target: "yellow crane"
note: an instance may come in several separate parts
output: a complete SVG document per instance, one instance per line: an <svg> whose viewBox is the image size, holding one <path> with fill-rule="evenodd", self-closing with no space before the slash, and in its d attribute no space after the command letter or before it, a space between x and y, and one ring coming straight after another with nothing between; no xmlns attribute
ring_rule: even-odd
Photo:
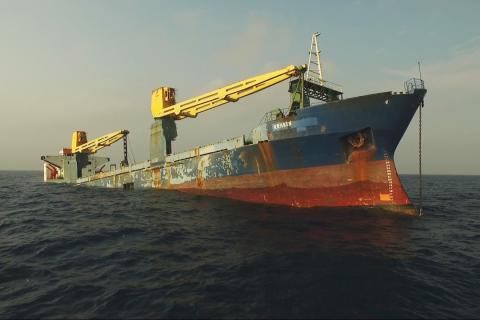
<svg viewBox="0 0 480 320"><path fill-rule="evenodd" d="M84 153L93 154L101 149L110 145L125 137L130 132L127 130L119 130L100 137L93 140L87 141L86 132L82 131L74 131L72 136L71 154L80 153Z"/></svg>
<svg viewBox="0 0 480 320"><path fill-rule="evenodd" d="M230 102L235 102L244 97L262 90L279 83L292 77L298 76L306 70L306 65L298 66L291 65L282 69L260 75L241 81L232 84L210 92L179 103L175 102L175 89L168 87L161 87L152 91L151 113L155 119L171 116L178 120L187 117L196 117L198 113L203 112Z"/></svg>

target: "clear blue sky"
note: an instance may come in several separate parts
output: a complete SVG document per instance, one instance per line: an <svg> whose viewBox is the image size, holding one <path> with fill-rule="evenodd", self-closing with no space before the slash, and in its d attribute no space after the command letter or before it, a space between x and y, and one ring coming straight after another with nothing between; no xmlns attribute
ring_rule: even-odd
<svg viewBox="0 0 480 320"><path fill-rule="evenodd" d="M322 32L320 40L326 79L343 85L346 97L382 91L402 91L404 80L417 75L416 63L420 59L428 91L424 113L424 164L426 173L480 174L480 147L479 110L477 82L480 75L480 1L167 1L0 1L0 169L41 169L40 155L57 153L60 148L69 145L72 130L85 130L91 138L122 128L129 129L136 161L148 159L149 126L152 121L149 108L151 90L162 85L177 87L180 100L234 81L291 64L305 64L312 31ZM179 137L173 147L178 151L246 133L257 124L264 112L287 103L286 85L282 85L179 124ZM400 173L414 173L417 166L417 126L415 118L397 150L396 159ZM121 146L113 146L108 152L120 154Z"/></svg>

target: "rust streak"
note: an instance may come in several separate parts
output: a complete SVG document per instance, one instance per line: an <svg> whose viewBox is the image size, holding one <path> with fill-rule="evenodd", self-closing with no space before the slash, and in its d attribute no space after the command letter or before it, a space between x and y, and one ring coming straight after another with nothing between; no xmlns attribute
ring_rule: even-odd
<svg viewBox="0 0 480 320"><path fill-rule="evenodd" d="M369 167L368 163L374 156L376 149L373 145L367 149L363 150L359 150L353 151L350 155L349 159L353 167L353 177L354 181L364 181L368 180L369 176L369 170L368 172Z"/></svg>
<svg viewBox="0 0 480 320"><path fill-rule="evenodd" d="M262 156L263 162L265 166L265 171L269 172L270 171L275 171L277 168L276 160L274 154L272 147L272 145L267 141L265 142L259 142L258 145L260 151Z"/></svg>

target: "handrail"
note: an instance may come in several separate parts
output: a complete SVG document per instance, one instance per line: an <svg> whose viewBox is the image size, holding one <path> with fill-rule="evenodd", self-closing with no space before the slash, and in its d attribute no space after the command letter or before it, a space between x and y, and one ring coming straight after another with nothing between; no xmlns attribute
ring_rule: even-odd
<svg viewBox="0 0 480 320"><path fill-rule="evenodd" d="M408 93L413 93L415 89L425 89L424 82L422 79L414 78L412 78L404 82L405 92Z"/></svg>
<svg viewBox="0 0 480 320"><path fill-rule="evenodd" d="M265 113L261 119L259 123L259 125L273 120L277 119L278 115L283 116L281 117L288 115L290 108L278 108L271 111Z"/></svg>
<svg viewBox="0 0 480 320"><path fill-rule="evenodd" d="M320 80L316 78L312 77L311 77L304 79L308 81L334 90L343 93L343 89L342 85L332 82L324 80Z"/></svg>

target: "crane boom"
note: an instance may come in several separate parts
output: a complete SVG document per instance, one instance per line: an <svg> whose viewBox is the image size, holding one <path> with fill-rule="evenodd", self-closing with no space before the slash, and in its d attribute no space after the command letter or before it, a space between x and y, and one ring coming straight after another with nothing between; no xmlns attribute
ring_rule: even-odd
<svg viewBox="0 0 480 320"><path fill-rule="evenodd" d="M152 92L152 99L151 110L154 118L162 118L168 116L172 116L176 119L182 119L186 117L196 117L198 113L206 111L230 102L235 102L242 98L272 86L290 78L298 75L306 70L306 65L298 66L291 65L282 69L260 75L241 81L232 84L210 92L179 103L175 103L175 91L173 88L165 87L158 88Z"/></svg>
<svg viewBox="0 0 480 320"><path fill-rule="evenodd" d="M127 130L118 130L95 139L87 142L86 135L85 131L77 131L73 132L72 137L72 153L86 153L91 154L95 153L101 149L110 145L121 139L130 132Z"/></svg>

